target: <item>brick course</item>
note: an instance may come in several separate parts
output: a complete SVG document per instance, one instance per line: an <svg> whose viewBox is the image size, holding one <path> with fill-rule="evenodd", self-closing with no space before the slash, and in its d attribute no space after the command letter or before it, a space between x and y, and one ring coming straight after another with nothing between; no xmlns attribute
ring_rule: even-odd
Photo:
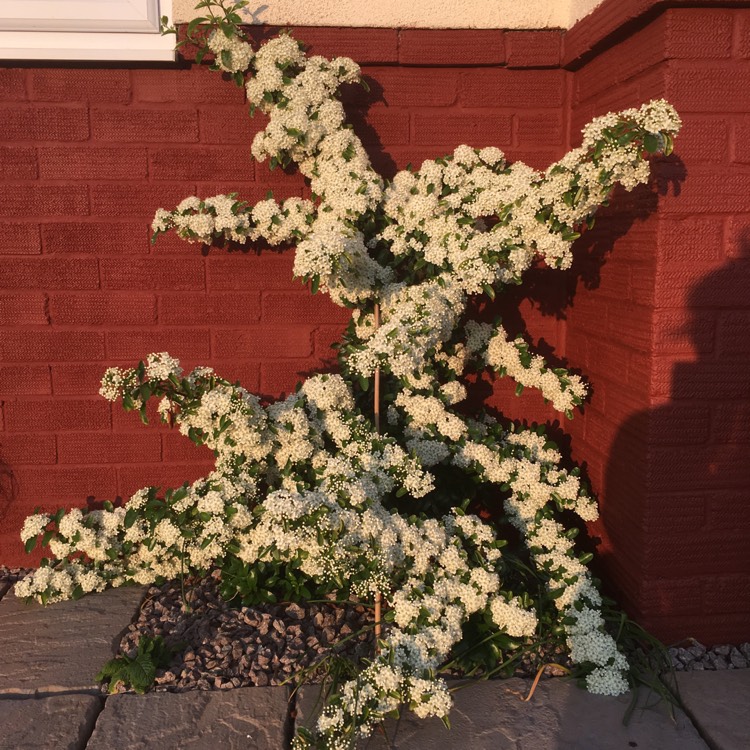
<svg viewBox="0 0 750 750"><path fill-rule="evenodd" d="M0 239L0 255L31 255L41 253L41 246L39 225L35 223L15 222L4 222L4 231Z"/></svg>
<svg viewBox="0 0 750 750"><path fill-rule="evenodd" d="M0 120L3 138L9 141L82 141L87 140L89 133L88 109L81 105L54 106L50 105L9 105L4 97L0 109Z"/></svg>

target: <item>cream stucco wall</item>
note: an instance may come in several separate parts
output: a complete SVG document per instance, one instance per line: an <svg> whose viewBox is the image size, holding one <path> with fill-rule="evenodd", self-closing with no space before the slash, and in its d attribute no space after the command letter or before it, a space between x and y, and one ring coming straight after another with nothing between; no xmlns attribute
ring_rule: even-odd
<svg viewBox="0 0 750 750"><path fill-rule="evenodd" d="M568 20L564 27L569 29L578 21L593 11L599 5L604 1L602 0L567 0L568 10Z"/></svg>
<svg viewBox="0 0 750 750"><path fill-rule="evenodd" d="M262 0L252 3L245 11L249 22L279 25L450 28L503 28L510 29L553 28L568 28L595 8L603 0L303 0ZM173 0L175 22L184 22L199 14L193 10L196 0Z"/></svg>

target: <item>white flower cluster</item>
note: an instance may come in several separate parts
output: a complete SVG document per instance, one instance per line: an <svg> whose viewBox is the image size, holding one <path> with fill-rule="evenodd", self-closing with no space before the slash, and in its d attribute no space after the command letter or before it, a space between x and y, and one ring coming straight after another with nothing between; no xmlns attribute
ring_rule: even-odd
<svg viewBox="0 0 750 750"><path fill-rule="evenodd" d="M61 564L55 568L60 574L53 581L43 567L17 589L20 596L56 601L71 596L76 584L74 575L82 563L67 558L83 555L103 586L153 582L157 577L176 577L183 564L202 571L235 543L241 558L250 561L272 547L283 549L285 536L279 533L279 521L289 510L288 493L299 490L298 480L288 481L290 466L316 466L316 482L296 505L298 511L325 510L333 520L328 539L307 547L312 521L297 535L288 535L285 549L294 553L307 549L311 558L305 570L312 576L347 577L357 568L359 551L351 560L333 553L336 528L346 528L344 545L357 545L364 539L375 539L390 517L379 503L386 494L400 488L418 499L433 489L432 477L392 439L376 435L367 419L355 413L353 397L345 381L338 375L321 375L309 379L298 394L264 408L256 396L215 376L210 368L198 368L181 382L179 362L166 352L150 355L143 370L109 370L103 378L109 388L118 387L115 396L138 403L141 384L154 396L160 396L183 434L215 451L217 468L207 477L156 500L156 488L136 493L127 505L128 511L143 513L150 500L164 512L152 520L128 515L123 507L84 514L77 508L61 516L48 545ZM28 518L21 533L24 543L44 532L54 519L41 513ZM257 506L258 487L262 484L269 491L261 505ZM383 587L379 577L370 588ZM398 559L397 553L389 553L388 559ZM362 582L362 590L367 592L369 584Z"/></svg>
<svg viewBox="0 0 750 750"><path fill-rule="evenodd" d="M149 584L161 577L176 578L182 569L206 570L214 560L222 555L236 535L238 527L247 526L251 521L246 505L254 493L255 481L250 475L230 477L216 471L205 478L170 493L163 499L156 499L155 488L138 491L124 508L113 508L83 513L76 508L61 516L48 546L58 562L52 567L41 567L15 586L15 595L24 598L35 598L45 603L63 600L91 591L133 583ZM148 502L168 516L157 519L149 517L144 511Z"/></svg>
<svg viewBox="0 0 750 750"><path fill-rule="evenodd" d="M182 374L182 369L179 364L179 361L173 358L165 351L160 353L153 353L148 356L146 367L146 374L150 379L159 380L166 380L173 376L179 378Z"/></svg>
<svg viewBox="0 0 750 750"><path fill-rule="evenodd" d="M263 239L273 246L302 239L309 233L314 213L314 207L311 201L295 197L289 198L279 205L276 201L269 199L258 203L251 207L237 199L235 194L225 195L220 194L202 200L192 197L185 199L171 212L159 208L151 226L155 234L174 229L178 236L189 242L209 244L218 239L240 243L252 242Z"/></svg>
<svg viewBox="0 0 750 750"><path fill-rule="evenodd" d="M381 653L370 666L343 687L326 708L316 727L327 747L338 747L337 742L347 729L366 735L388 714L404 703L419 717L446 717L452 704L445 682L432 675L462 636L462 623L474 613L489 609L497 626L514 636L530 636L536 628L536 614L521 607L516 599L502 607L499 576L494 568L501 556L490 528L475 516L447 515L442 522L431 520L419 524L409 523L396 514L385 514L377 536L370 540L371 549L380 547L391 580L401 584L389 594L395 623L383 641ZM483 564L470 563L470 558L484 560ZM390 550L382 546L396 543ZM295 747L305 747L304 743L298 742Z"/></svg>
<svg viewBox="0 0 750 750"><path fill-rule="evenodd" d="M600 204L606 200L615 184L620 183L628 190L648 181L649 165L643 158L644 145L649 137L653 138L652 151L662 151L681 126L681 120L672 106L664 100L654 100L637 109L629 109L596 118L583 129L583 146L569 152L565 157L548 168L540 188L542 210L568 227L579 225L593 215Z"/></svg>
<svg viewBox="0 0 750 750"><path fill-rule="evenodd" d="M34 538L43 533L50 521L50 516L46 514L33 514L25 519L20 535L21 540L24 544L30 539Z"/></svg>
<svg viewBox="0 0 750 750"><path fill-rule="evenodd" d="M464 421L457 415L447 410L443 402L438 398L431 396L416 395L404 390L397 397L394 403L394 408L401 408L406 416L406 421L412 433L407 436L421 437L427 433L435 437L447 438L450 442L456 442L466 435L468 430Z"/></svg>
<svg viewBox="0 0 750 750"><path fill-rule="evenodd" d="M307 279L317 278L321 290L329 294L333 302L339 305L357 305L362 304L375 297L377 288L389 280L393 276L391 270L380 265L369 256L362 233L351 230L341 231L341 225L333 225L330 230L316 231L298 244L295 257L294 270L295 276Z"/></svg>
<svg viewBox="0 0 750 750"><path fill-rule="evenodd" d="M520 275L531 265L534 252L519 252L516 246L522 233L519 227L495 223L490 231L486 219L515 204L522 205L532 191L534 182L541 176L523 165L506 166L502 153L497 149L474 150L461 145L446 159L424 162L417 173L406 171L398 173L384 195L383 208L389 223L377 238L389 243L390 249L395 256L410 255L438 269L445 275L451 275L466 294L477 294L498 283ZM532 230L538 231L536 217ZM521 216L521 208L515 212Z"/></svg>
<svg viewBox="0 0 750 750"><path fill-rule="evenodd" d="M500 598L493 600L491 607L492 617L496 624L503 627L509 635L517 637L531 635L534 631L537 625L537 619L534 613L522 608L517 597L509 601L506 601Z"/></svg>
<svg viewBox="0 0 750 750"><path fill-rule="evenodd" d="M557 450L548 446L544 436L529 430L505 434L505 450L502 456L481 443L469 442L456 454L454 461L460 465L473 468L483 480L510 487L511 494L505 502L506 516L522 533L537 565L549 578L549 588L556 593L555 603L564 618L573 618L576 624L568 628L568 643L572 661L597 665L588 682L590 689L600 693L606 685L612 690L607 694L618 694L629 689L623 674L627 669L627 664L611 636L603 630L604 623L597 609L603 603L587 568L575 555L572 539L555 517L555 509L568 508L586 521L596 520L598 513L595 502L587 495L578 478L559 467L561 457ZM507 612L507 604L495 602L492 614ZM522 623L525 615L520 615L517 622Z"/></svg>
<svg viewBox="0 0 750 750"><path fill-rule="evenodd" d="M484 359L487 365L501 374L509 376L523 387L529 387L539 389L546 400L551 401L554 408L558 411L566 413L572 412L574 407L581 404L586 394L586 386L577 375L568 372L562 368L549 368L543 357L531 353L526 342L520 336L511 342L504 328L498 324L487 344Z"/></svg>
<svg viewBox="0 0 750 750"><path fill-rule="evenodd" d="M595 119L583 128L583 147L588 148L593 147L606 136L608 130L616 129L624 121L643 128L646 132L660 137L663 133L676 133L680 130L682 123L681 119L672 105L662 98L645 103L639 109L631 108L615 113L611 112Z"/></svg>
<svg viewBox="0 0 750 750"><path fill-rule="evenodd" d="M43 597L44 604L49 604L68 599L78 595L104 590L110 584L86 565L75 562L70 562L62 569L54 569L50 567L41 567L32 575L15 584L15 595L22 598L30 598ZM48 591L54 591L52 595L44 596Z"/></svg>
<svg viewBox="0 0 750 750"><path fill-rule="evenodd" d="M208 39L207 46L215 55L216 64L223 71L231 73L244 73L248 68L254 56L254 52L251 46L233 34L226 34L222 29L215 29Z"/></svg>
<svg viewBox="0 0 750 750"><path fill-rule="evenodd" d="M379 367L384 368L397 376L408 377L422 371L429 361L428 352L436 350L450 337L465 303L465 298L460 288L449 281L442 284L435 281L427 281L409 286L403 283L389 285L384 288L381 299L382 325L358 345L348 359L348 365L352 371L368 377Z"/></svg>
<svg viewBox="0 0 750 750"><path fill-rule="evenodd" d="M100 385L99 394L108 401L114 401L121 397L123 391L128 390L135 383L135 372L131 370L124 371L116 367L106 369Z"/></svg>

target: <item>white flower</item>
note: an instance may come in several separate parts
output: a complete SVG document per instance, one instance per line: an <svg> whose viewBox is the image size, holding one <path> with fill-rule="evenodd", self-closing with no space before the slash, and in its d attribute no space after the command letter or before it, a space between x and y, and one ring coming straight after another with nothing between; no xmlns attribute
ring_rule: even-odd
<svg viewBox="0 0 750 750"><path fill-rule="evenodd" d="M35 537L42 533L50 521L50 517L45 514L36 514L27 517L24 522L20 535L22 543L26 543L30 539Z"/></svg>

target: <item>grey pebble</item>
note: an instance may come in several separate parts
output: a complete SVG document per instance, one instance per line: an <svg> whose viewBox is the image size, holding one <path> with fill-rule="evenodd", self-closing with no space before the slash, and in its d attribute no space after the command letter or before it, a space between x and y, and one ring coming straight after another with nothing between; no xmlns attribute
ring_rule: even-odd
<svg viewBox="0 0 750 750"><path fill-rule="evenodd" d="M730 662L734 668L742 669L743 668L747 668L748 664L747 660L741 653L738 649L733 647L730 652L729 656Z"/></svg>
<svg viewBox="0 0 750 750"><path fill-rule="evenodd" d="M686 647L672 647L668 649L674 671L744 669L750 665L750 643L743 643L736 647L730 644L717 644L710 648L691 638Z"/></svg>

